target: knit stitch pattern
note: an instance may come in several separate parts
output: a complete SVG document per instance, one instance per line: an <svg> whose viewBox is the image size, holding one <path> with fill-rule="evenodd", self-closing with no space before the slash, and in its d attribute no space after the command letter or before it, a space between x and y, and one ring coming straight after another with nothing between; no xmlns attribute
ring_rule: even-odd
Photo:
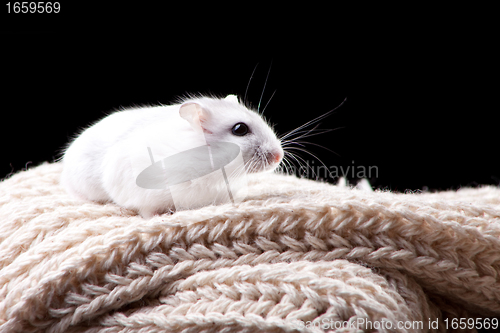
<svg viewBox="0 0 500 333"><path fill-rule="evenodd" d="M444 319L500 316L500 189L492 186L435 193L393 193L386 191L367 192L278 174L257 175L250 180L247 199L239 204L226 204L159 216L147 221L134 212L115 205L86 202L71 198L58 183L62 167L59 163L47 163L14 175L0 183L0 332L139 332L357 332L415 332L446 331ZM392 324L372 329L353 325L360 320ZM429 326L429 321L439 320L438 328ZM413 321L423 325L410 327Z"/></svg>

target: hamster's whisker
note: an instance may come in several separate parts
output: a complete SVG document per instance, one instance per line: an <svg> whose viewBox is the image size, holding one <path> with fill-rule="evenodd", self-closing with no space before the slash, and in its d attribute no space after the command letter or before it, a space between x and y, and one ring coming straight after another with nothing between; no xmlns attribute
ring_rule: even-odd
<svg viewBox="0 0 500 333"><path fill-rule="evenodd" d="M275 89L268 101L264 107L261 112L261 114L264 114L264 112L266 109L268 105L272 99L275 94L277 90L278 89Z"/></svg>
<svg viewBox="0 0 500 333"><path fill-rule="evenodd" d="M290 131L279 137L280 141L281 140L285 139L307 127L308 126L312 125L321 120L325 118L330 113L328 112L312 120L307 122L300 126ZM312 129L315 130L317 126L316 126Z"/></svg>
<svg viewBox="0 0 500 333"><path fill-rule="evenodd" d="M296 128L286 133L278 139L280 139L280 140L284 139L288 137L294 133L306 127L316 123L322 120L330 115L344 104L347 99L347 96L338 106L331 110L315 118Z"/></svg>
<svg viewBox="0 0 500 333"><path fill-rule="evenodd" d="M281 165L273 171L275 172L273 173L282 174L287 174L285 175L291 174L287 171L289 170L283 166L285 165Z"/></svg>
<svg viewBox="0 0 500 333"><path fill-rule="evenodd" d="M285 154L287 154L295 160L299 165L299 167L302 167L302 163L306 163L306 161L300 156L289 151L286 151Z"/></svg>
<svg viewBox="0 0 500 333"><path fill-rule="evenodd" d="M302 130L305 128L316 123L316 122L320 121L325 118L329 115L329 111L321 116L306 123L290 131L279 137L280 140L283 140L295 134L302 133L308 134L315 131L320 131L316 128L320 125L319 124L315 125L312 129L308 130Z"/></svg>
<svg viewBox="0 0 500 333"><path fill-rule="evenodd" d="M304 149L296 147L290 147L287 149L293 149L301 151L306 153L310 155L316 159L327 171L330 174L329 169L324 162L315 155L308 151ZM314 176L315 175L317 178L317 174L316 176L313 168L310 166L309 165L304 159L300 157L300 159L304 161L304 162L311 170ZM293 155L291 156L296 156L298 157L300 155L292 154L291 152L287 152Z"/></svg>
<svg viewBox="0 0 500 333"><path fill-rule="evenodd" d="M257 171L257 169L256 167L259 163L259 158L254 155L250 160L245 163L245 167L248 172L252 172Z"/></svg>
<svg viewBox="0 0 500 333"><path fill-rule="evenodd" d="M231 172L230 177L231 178L238 178L242 175L244 175L245 171L245 167L243 166L239 166Z"/></svg>
<svg viewBox="0 0 500 333"><path fill-rule="evenodd" d="M285 165L286 164L280 164L274 171L275 173L284 174L289 174L289 172Z"/></svg>
<svg viewBox="0 0 500 333"><path fill-rule="evenodd" d="M298 139L310 137L323 134L334 131L340 129L344 128L342 127L338 127L334 129L318 129L314 128L310 130L309 130L300 131L293 134L299 135L297 137L286 140L282 140L279 142L283 143L292 142Z"/></svg>
<svg viewBox="0 0 500 333"><path fill-rule="evenodd" d="M301 134L302 135L306 135L315 131L320 131L320 130L316 128L320 125L318 124L311 129L307 130L300 130L300 128L299 127L295 129L280 137L279 140L282 141L292 135L298 135L299 138ZM293 138L292 139L293 141Z"/></svg>
<svg viewBox="0 0 500 333"><path fill-rule="evenodd" d="M322 145L311 142L305 141L291 141L293 142L289 142L284 145L281 146L284 147L290 147L291 144L295 144L302 147L307 147L303 144L312 145L313 145L324 149L340 157L340 155L334 151Z"/></svg>
<svg viewBox="0 0 500 333"><path fill-rule="evenodd" d="M299 171L299 173L301 169L305 169L306 170L310 169L312 173L312 175L316 177L316 175L313 168L300 156L291 152L288 151L284 153L294 159L297 163L298 164L298 168L296 172Z"/></svg>
<svg viewBox="0 0 500 333"><path fill-rule="evenodd" d="M259 101L257 109L257 111L260 115L261 113L260 111L259 113L260 107L265 90L270 73L272 66L272 60L271 63L269 67L267 75L265 80L264 85Z"/></svg>
<svg viewBox="0 0 500 333"><path fill-rule="evenodd" d="M286 174L290 174L290 169L293 169L293 165L292 164L289 160L287 155L285 154L283 157L283 163L279 165L283 168Z"/></svg>
<svg viewBox="0 0 500 333"><path fill-rule="evenodd" d="M257 67L258 67L259 63L257 63L254 68L248 82L245 92L243 101L244 101L246 105L247 102L247 93L252 79Z"/></svg>
<svg viewBox="0 0 500 333"><path fill-rule="evenodd" d="M296 150L304 152L310 155L315 158L319 161L321 161L316 155L312 153L305 149L298 147L287 147L288 150Z"/></svg>
<svg viewBox="0 0 500 333"><path fill-rule="evenodd" d="M300 141L292 141L288 142L284 144L282 144L282 148L289 147L294 144L300 146L305 147L305 145L301 144L304 142Z"/></svg>

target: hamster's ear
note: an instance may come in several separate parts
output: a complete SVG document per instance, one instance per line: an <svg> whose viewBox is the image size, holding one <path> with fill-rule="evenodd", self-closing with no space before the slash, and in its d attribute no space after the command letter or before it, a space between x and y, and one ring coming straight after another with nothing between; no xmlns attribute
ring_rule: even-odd
<svg viewBox="0 0 500 333"><path fill-rule="evenodd" d="M236 95L232 95L232 94L225 97L225 100L230 102L239 103L238 96Z"/></svg>
<svg viewBox="0 0 500 333"><path fill-rule="evenodd" d="M202 108L199 104L195 103L186 103L182 105L179 110L179 113L181 117L189 122L196 132L203 134L203 132L208 133L212 133L206 129L203 125L206 121L208 117L208 112Z"/></svg>

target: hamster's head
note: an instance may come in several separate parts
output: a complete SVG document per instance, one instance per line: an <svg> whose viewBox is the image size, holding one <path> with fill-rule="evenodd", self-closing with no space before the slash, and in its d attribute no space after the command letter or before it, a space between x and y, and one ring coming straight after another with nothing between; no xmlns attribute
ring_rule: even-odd
<svg viewBox="0 0 500 333"><path fill-rule="evenodd" d="M222 99L206 97L194 98L185 100L180 109L181 116L190 122L194 128L201 128L208 144L212 142L230 142L238 145L241 150L247 172L257 172L273 170L278 166L284 155L281 144L272 128L257 112L250 110L238 101L238 96L230 95Z"/></svg>

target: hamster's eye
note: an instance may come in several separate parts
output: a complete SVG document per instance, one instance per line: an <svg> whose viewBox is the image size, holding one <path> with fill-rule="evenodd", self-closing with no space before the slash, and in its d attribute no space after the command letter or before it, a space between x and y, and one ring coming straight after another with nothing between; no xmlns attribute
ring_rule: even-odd
<svg viewBox="0 0 500 333"><path fill-rule="evenodd" d="M247 125L243 123L238 123L234 125L232 129L232 133L237 136L243 136L247 134L249 130Z"/></svg>

